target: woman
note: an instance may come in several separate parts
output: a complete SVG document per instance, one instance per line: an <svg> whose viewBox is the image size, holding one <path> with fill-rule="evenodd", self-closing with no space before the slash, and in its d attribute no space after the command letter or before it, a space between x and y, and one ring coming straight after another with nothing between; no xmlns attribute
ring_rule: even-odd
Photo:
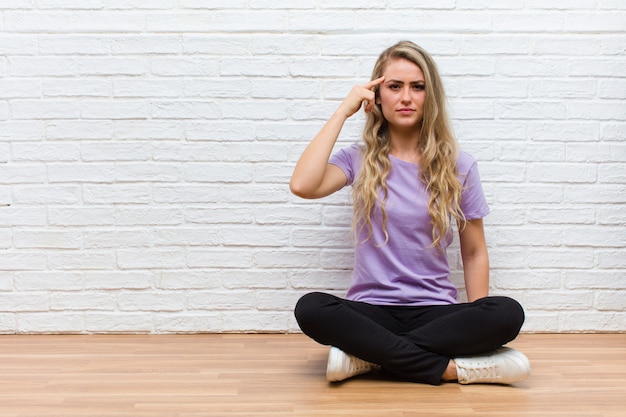
<svg viewBox="0 0 626 417"><path fill-rule="evenodd" d="M351 283L345 299L318 292L305 295L297 303L295 314L302 331L319 343L331 346L327 368L327 380L338 381L379 368L399 378L430 384L452 381L463 383L511 383L525 379L530 374L530 365L523 353L502 346L517 336L524 320L524 312L518 302L506 297L489 297L489 264L482 219L489 211L482 189L475 161L467 154L459 152L448 121L443 86L435 64L427 52L412 42L399 42L382 53L375 66L371 81L352 90L304 151L295 167L290 185L293 194L305 198L319 198L330 195L347 185L352 185L354 205L353 227L356 240L354 269ZM458 303L456 289L450 281L446 250L452 239L452 220L458 225L468 303ZM364 105L367 116L363 145L354 145L331 155L335 143L346 120Z"/></svg>

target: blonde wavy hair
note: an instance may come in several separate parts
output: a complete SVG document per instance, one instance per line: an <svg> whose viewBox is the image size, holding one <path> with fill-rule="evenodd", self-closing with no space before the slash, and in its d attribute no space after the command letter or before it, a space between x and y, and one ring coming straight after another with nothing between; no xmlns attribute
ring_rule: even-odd
<svg viewBox="0 0 626 417"><path fill-rule="evenodd" d="M420 154L420 178L429 193L428 211L431 219L433 246L441 249L442 238L451 230L453 217L462 228L466 221L460 206L462 186L457 176L456 160L458 155L458 147L448 119L444 89L437 67L433 59L424 49L409 41L402 41L384 51L380 56L374 67L371 79L376 79L382 76L388 62L399 58L411 61L419 67L424 75L426 96L418 150ZM373 111L367 114L363 137L365 142L362 167L353 187L354 215L354 228L360 230L365 227L369 232L365 241L372 239L372 218L377 202L381 206L382 224L385 240L382 245L387 244L389 237L386 228L388 218L385 206L388 195L387 179L391 169L389 154L391 150L391 140L387 121L383 115L380 105L376 105ZM378 87L374 90L378 98Z"/></svg>

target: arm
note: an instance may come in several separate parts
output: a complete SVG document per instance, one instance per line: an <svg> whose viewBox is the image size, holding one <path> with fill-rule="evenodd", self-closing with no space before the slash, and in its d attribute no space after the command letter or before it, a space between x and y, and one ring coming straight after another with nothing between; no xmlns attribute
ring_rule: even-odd
<svg viewBox="0 0 626 417"><path fill-rule="evenodd" d="M342 170L333 165L329 165L328 161L336 141L346 120L359 110L363 102L367 101L365 112L372 111L375 103L375 96L372 90L375 86L380 84L385 79L381 77L362 86L355 86L323 127L306 148L300 157L296 165L290 181L290 190L296 195L303 198L320 198L329 195L343 187L346 183L347 179Z"/></svg>
<svg viewBox="0 0 626 417"><path fill-rule="evenodd" d="M463 229L459 232L461 253L464 271L464 279L469 303L489 295L489 260L482 219L477 219L468 221Z"/></svg>

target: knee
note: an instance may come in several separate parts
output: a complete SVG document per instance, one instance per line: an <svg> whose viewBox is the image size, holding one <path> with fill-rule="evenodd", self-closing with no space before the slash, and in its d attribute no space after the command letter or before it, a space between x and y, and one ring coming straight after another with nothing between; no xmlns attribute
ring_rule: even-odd
<svg viewBox="0 0 626 417"><path fill-rule="evenodd" d="M525 320L525 316L524 309L518 301L509 297L499 296L497 297L493 297L498 306L498 313L499 315L513 334L517 335L519 332Z"/></svg>
<svg viewBox="0 0 626 417"><path fill-rule="evenodd" d="M319 322L322 318L323 307L328 304L328 298L332 296L319 292L312 292L301 297L296 304L294 311L294 314L300 328L306 333L311 326Z"/></svg>

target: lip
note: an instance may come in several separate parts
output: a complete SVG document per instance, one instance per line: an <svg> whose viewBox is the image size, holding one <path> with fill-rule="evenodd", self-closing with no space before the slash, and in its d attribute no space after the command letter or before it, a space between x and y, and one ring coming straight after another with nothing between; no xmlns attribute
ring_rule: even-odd
<svg viewBox="0 0 626 417"><path fill-rule="evenodd" d="M411 108L401 108L397 110L398 113L407 115L412 114L416 111L415 110Z"/></svg>

